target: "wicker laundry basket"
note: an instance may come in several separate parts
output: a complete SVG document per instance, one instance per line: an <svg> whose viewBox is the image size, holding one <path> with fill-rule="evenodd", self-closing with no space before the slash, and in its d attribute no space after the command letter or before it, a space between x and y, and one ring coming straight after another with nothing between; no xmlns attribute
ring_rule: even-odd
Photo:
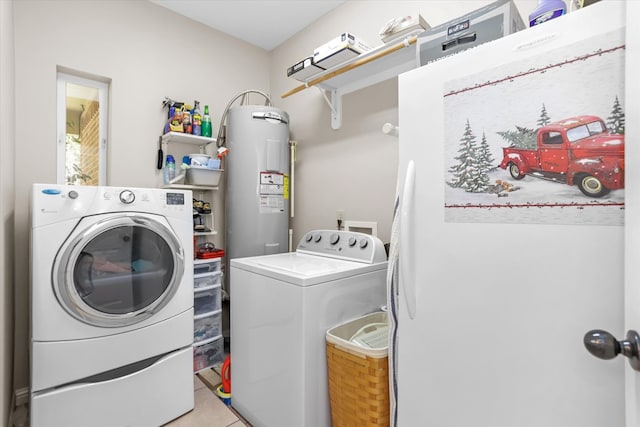
<svg viewBox="0 0 640 427"><path fill-rule="evenodd" d="M373 328L377 325L387 324L387 312L377 312L335 327L327 331L326 338L329 390L332 421L333 427L378 426L389 426L389 386L388 363L388 348L386 336L386 329L379 331L385 333L384 346L377 345L372 348L359 345L351 339L363 329Z"/></svg>

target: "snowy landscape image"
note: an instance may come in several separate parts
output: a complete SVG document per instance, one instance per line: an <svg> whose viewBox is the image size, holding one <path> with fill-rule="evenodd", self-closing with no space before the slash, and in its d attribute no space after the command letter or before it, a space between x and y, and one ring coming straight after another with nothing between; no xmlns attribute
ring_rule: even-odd
<svg viewBox="0 0 640 427"><path fill-rule="evenodd" d="M602 119L606 127L603 134L609 135L606 144L624 146L624 32L616 31L505 65L446 82L443 93L445 149L444 205L446 222L469 222L618 225L624 225L624 189L622 185L597 193L586 185L567 185L560 167L554 170L556 181L525 175L514 179L514 170L500 168L505 147L525 150L536 149L538 132L541 127L581 116L591 116ZM618 159L604 159L613 164L607 172L622 170L622 150ZM584 163L605 163L602 156L592 156ZM566 157L575 162L574 153L570 152Z"/></svg>

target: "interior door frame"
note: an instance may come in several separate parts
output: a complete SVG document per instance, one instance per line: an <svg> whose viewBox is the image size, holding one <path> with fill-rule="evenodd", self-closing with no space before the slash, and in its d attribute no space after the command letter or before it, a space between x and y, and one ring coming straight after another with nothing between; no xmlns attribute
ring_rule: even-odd
<svg viewBox="0 0 640 427"><path fill-rule="evenodd" d="M626 122L625 140L629 141L625 146L625 165L634 165L625 171L625 330L633 329L640 332L640 287L639 283L640 273L640 264L638 260L640 253L640 167L636 167L640 162L640 104L637 100L640 89L640 81L638 77L640 70L640 27L638 23L640 16L640 2L634 1L626 1L626 41L625 64L625 78L626 118L636 118ZM640 427L640 373L627 366L625 370L625 411L627 427ZM626 331L610 331L620 339L626 334Z"/></svg>

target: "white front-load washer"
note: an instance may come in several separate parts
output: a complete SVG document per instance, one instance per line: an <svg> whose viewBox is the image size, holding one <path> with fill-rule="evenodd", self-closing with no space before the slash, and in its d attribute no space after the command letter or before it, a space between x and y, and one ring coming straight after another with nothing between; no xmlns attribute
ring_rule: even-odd
<svg viewBox="0 0 640 427"><path fill-rule="evenodd" d="M386 302L386 285L387 257L382 242L376 237L360 233L328 230L308 232L301 240L295 252L235 259L230 260L230 328L232 371L232 406L255 427L327 427L331 425L331 418L328 389L325 333L329 328L379 310Z"/></svg>
<svg viewBox="0 0 640 427"><path fill-rule="evenodd" d="M33 426L159 426L187 412L194 407L192 359L193 321L193 250L192 193L188 190L74 186L33 184L31 201L31 331L30 335L31 397L30 421Z"/></svg>

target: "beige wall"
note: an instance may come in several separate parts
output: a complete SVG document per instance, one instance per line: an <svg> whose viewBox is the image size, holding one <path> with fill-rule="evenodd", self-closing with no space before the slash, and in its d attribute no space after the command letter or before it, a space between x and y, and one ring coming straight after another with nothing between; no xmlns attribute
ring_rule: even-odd
<svg viewBox="0 0 640 427"><path fill-rule="evenodd" d="M299 142L296 181L294 243L309 229L335 228L336 210L344 210L347 219L377 221L379 235L385 243L389 238L397 170L397 139L381 134L384 122L398 123L396 78L344 96L343 101L343 124L340 130L331 130L329 109L319 91L313 87L283 100L279 96L299 83L286 77L286 68L312 53L313 49L344 31L351 31L374 46L381 44L377 34L381 26L392 17L420 13L433 27L490 2L482 0L406 1L349 1L269 53L183 18L163 8L142 0L124 2L104 1L16 0L12 3L0 0L2 19L2 100L0 157L2 212L1 237L10 250L0 258L4 272L0 286L4 295L0 325L0 338L5 345L0 366L3 370L0 398L5 409L12 391L10 381L13 279L9 272L15 262L15 388L28 386L28 210L30 186L33 182L55 182L55 163L36 160L55 158L56 124L56 65L111 79L108 184L149 187L159 186L162 178L155 169L158 136L165 116L160 104L164 96L189 102L197 99L212 109L215 135L224 106L236 95L247 88L271 92L274 104L290 113L292 138ZM5 95L12 86L11 63L6 71L5 62L11 60L13 28L4 16L13 8L15 19L15 101ZM523 15L534 9L538 0L515 0ZM15 257L11 254L12 214L15 203ZM217 224L221 224L221 205L214 203ZM15 150L15 202L12 160ZM15 115L15 146L13 142L12 111ZM183 148L177 155L193 152ZM216 244L222 245L221 235L216 238Z"/></svg>
<svg viewBox="0 0 640 427"><path fill-rule="evenodd" d="M13 369L13 350L14 282L13 255L14 231L14 94L13 85L14 81L13 10L13 2L0 1L0 161L0 240L1 244L0 250L0 425L5 425L8 418L12 391Z"/></svg>
<svg viewBox="0 0 640 427"><path fill-rule="evenodd" d="M298 140L298 153L296 169L296 197L293 241L297 242L309 229L336 228L336 211L343 210L347 220L377 221L378 235L385 242L389 242L397 171L397 138L385 135L380 131L385 122L398 123L397 82L396 78L354 92L343 97L342 128L332 131L329 108L318 88L309 88L284 99L279 96L301 83L285 76L287 67L312 54L315 48L345 31L353 33L374 47L382 44L378 32L387 21L393 18L420 13L432 28L492 2L481 0L425 1L350 1L329 13L271 52L270 72L274 103L290 113L292 138ZM535 8L538 0L515 0L523 18Z"/></svg>
<svg viewBox="0 0 640 427"><path fill-rule="evenodd" d="M161 105L164 96L191 103L195 99L210 106L215 134L223 109L234 96L247 89L269 90L267 52L175 14L166 9L146 1L45 1L17 0L13 2L15 38L15 108L16 113L15 142L16 166L15 177L15 211L16 327L15 360L16 388L28 386L28 299L29 199L31 184L37 182L56 182L55 162L42 160L56 158L56 67L61 66L110 79L109 154L108 185L155 188L161 184L161 174L155 169L159 138L166 114ZM194 151L195 147L170 147L169 152L180 157ZM221 222L222 206L214 201L217 224ZM216 245L222 246L221 233L215 239ZM8 388L6 382L1 389L6 392Z"/></svg>

